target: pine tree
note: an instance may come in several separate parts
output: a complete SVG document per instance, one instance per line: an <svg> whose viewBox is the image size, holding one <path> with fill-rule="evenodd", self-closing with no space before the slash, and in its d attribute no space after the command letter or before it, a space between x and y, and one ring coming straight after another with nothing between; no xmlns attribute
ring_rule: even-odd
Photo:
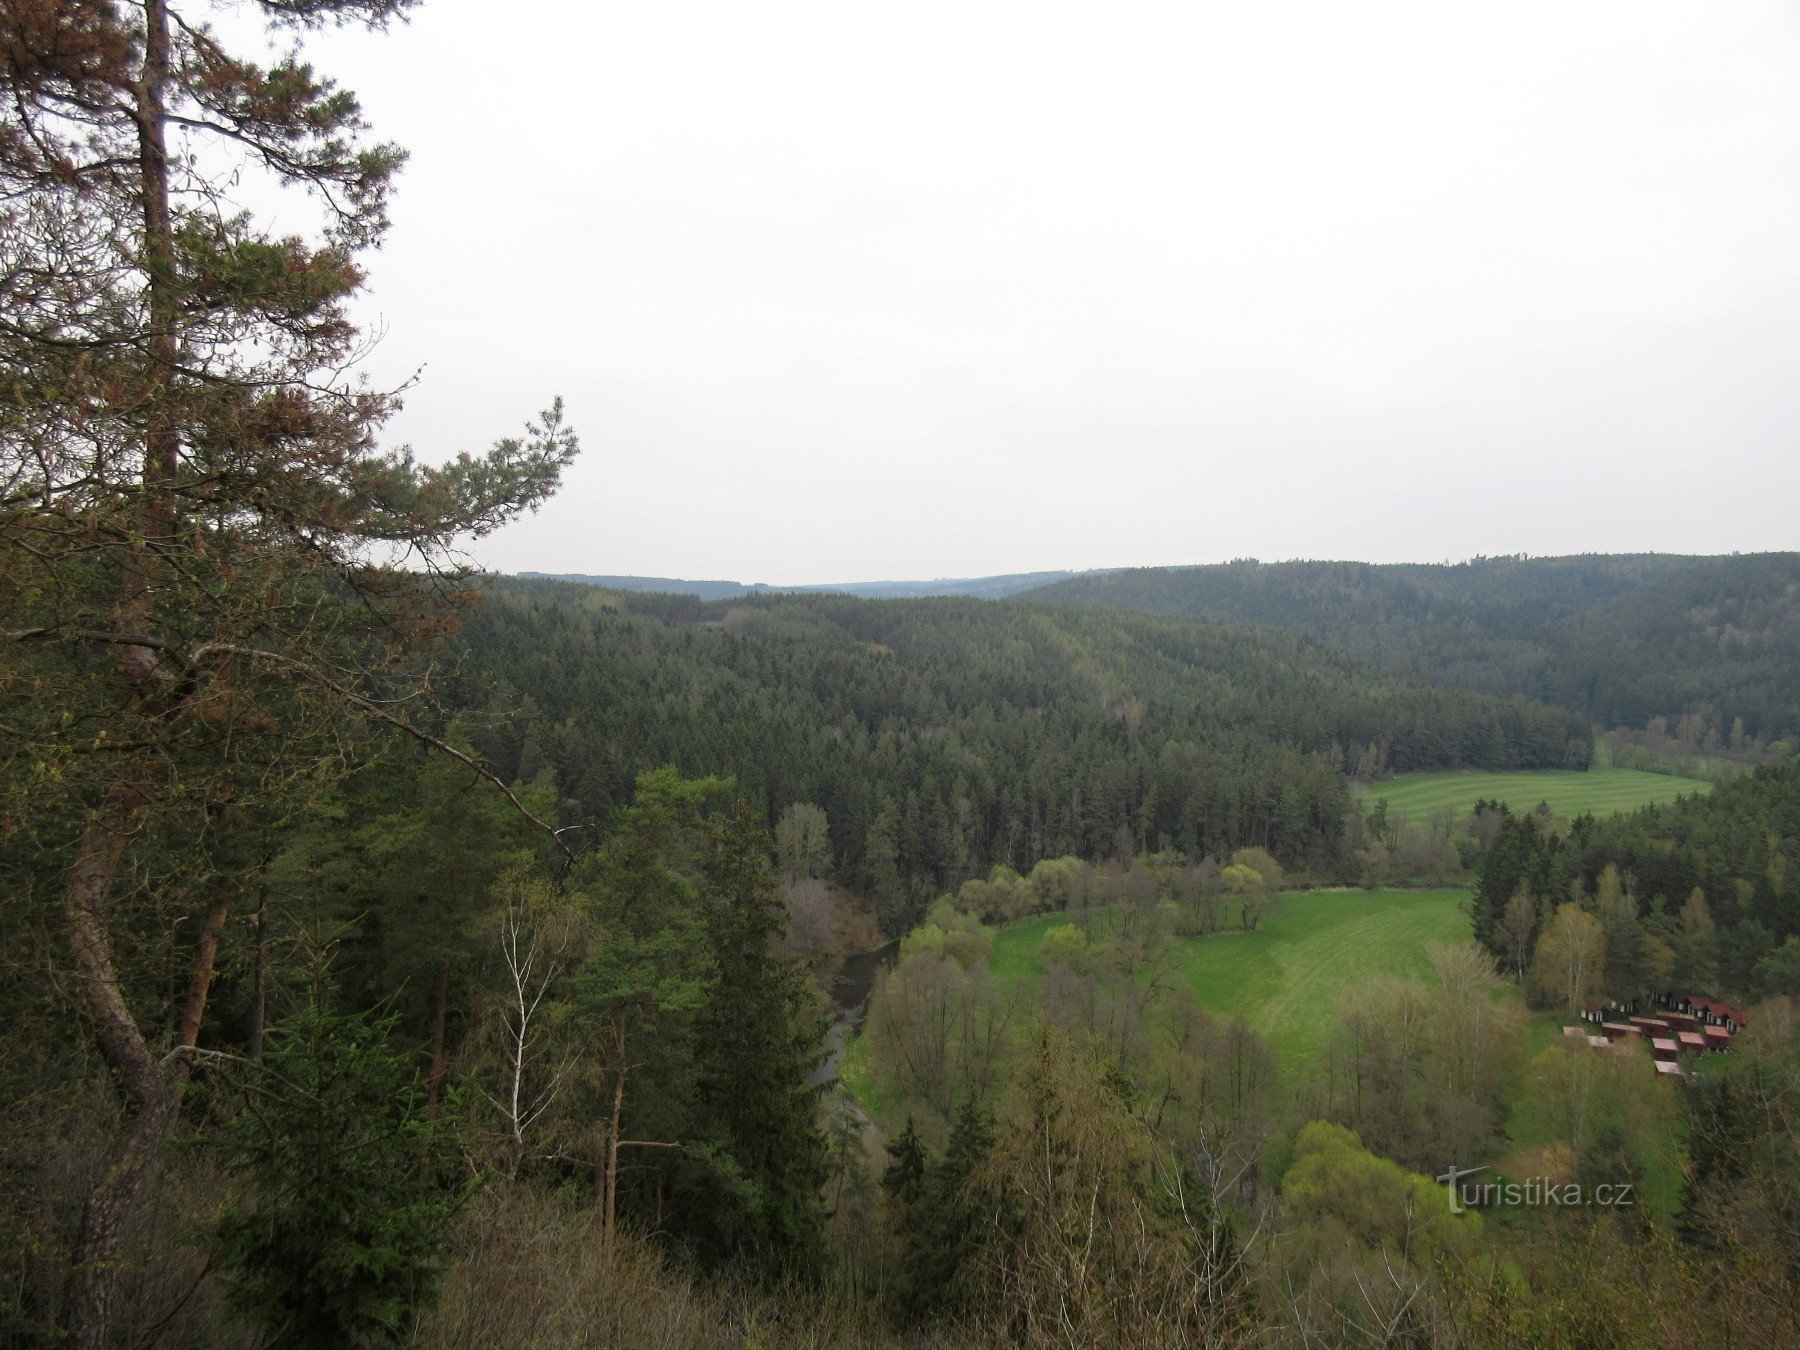
<svg viewBox="0 0 1800 1350"><path fill-rule="evenodd" d="M1508 956L1501 934L1506 905L1522 886L1529 886L1530 862L1537 840L1537 828L1529 817L1508 815L1502 817L1498 831L1483 860L1475 896L1473 918L1475 938L1502 960Z"/></svg>
<svg viewBox="0 0 1800 1350"><path fill-rule="evenodd" d="M399 148L370 140L357 98L317 72L298 52L304 31L353 22L379 28L411 9L411 0L269 0L241 11L282 42L273 57L239 56L205 18L215 6L171 0L104 3L17 0L0 28L0 375L6 411L0 418L0 634L5 637L16 796L52 822L75 822L74 838L58 843L63 930L68 936L66 987L75 992L119 1099L112 1157L88 1198L75 1245L63 1330L80 1346L105 1344L122 1240L185 1091L229 914L229 892L152 922L187 971L180 992L147 999L129 987L115 889L123 876L178 875L238 816L344 769L346 724L402 724L429 740L393 687L457 605L458 540L490 531L552 492L576 448L556 408L525 437L427 468L406 451L378 453L375 433L399 402L353 372L365 340L350 312L364 279L357 255L381 241ZM242 172L308 195L322 225L308 237L263 223L236 198Z"/></svg>
<svg viewBox="0 0 1800 1350"><path fill-rule="evenodd" d="M909 904L899 869L898 825L896 813L890 804L883 802L869 828L864 845L864 868L869 892L875 906L877 918L884 930L890 933L902 932L909 924Z"/></svg>

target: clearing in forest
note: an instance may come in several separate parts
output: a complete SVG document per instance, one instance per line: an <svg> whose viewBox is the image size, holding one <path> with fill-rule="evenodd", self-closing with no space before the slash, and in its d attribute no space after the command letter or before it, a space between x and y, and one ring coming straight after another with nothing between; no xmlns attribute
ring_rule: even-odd
<svg viewBox="0 0 1800 1350"><path fill-rule="evenodd" d="M1567 818L1584 813L1606 815L1672 801L1679 796L1710 792L1712 785L1702 780L1621 768L1598 768L1589 770L1451 771L1405 774L1358 789L1367 807L1384 798L1392 811L1421 822L1435 810L1448 806L1459 816L1470 811L1478 800L1500 800L1515 811L1528 811L1545 801L1556 815Z"/></svg>
<svg viewBox="0 0 1800 1350"><path fill-rule="evenodd" d="M1252 1028L1269 1043L1285 1073L1298 1068L1322 1050L1352 991L1375 976L1423 975L1430 969L1425 949L1433 942L1469 941L1472 932L1463 890L1294 891L1283 896L1281 908L1252 933L1231 930L1178 940L1174 977L1186 983L1206 1009L1220 1015L1244 1014ZM991 968L1002 981L1041 977L1036 951L1046 929L1071 917L1062 913L1024 919L1002 929L996 939Z"/></svg>

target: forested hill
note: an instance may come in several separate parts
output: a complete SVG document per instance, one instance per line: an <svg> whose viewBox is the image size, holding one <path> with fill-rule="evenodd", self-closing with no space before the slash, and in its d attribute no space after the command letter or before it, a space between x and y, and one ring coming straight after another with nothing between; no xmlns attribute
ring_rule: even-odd
<svg viewBox="0 0 1800 1350"><path fill-rule="evenodd" d="M919 898L1000 860L1022 866L1057 854L1108 855L1121 846L1179 848L1196 856L1254 842L1292 861L1333 855L1349 804L1342 769L1585 764L1589 731L1583 719L1529 701L1447 690L1388 676L1290 636L1086 609L959 600L870 601L826 596L757 597L728 602L614 592L552 581L495 581L480 615L467 627L457 697L467 707L519 709L511 724L473 732L480 749L509 777L554 779L571 813L610 819L641 769L670 762L687 773L728 773L771 812L804 800L826 808L840 875L877 898L892 917Z"/></svg>
<svg viewBox="0 0 1800 1350"><path fill-rule="evenodd" d="M957 596L998 599L1085 574L1068 571L1043 571L969 578L805 584L787 586L715 580L690 580L656 577L523 572L523 578L567 581L625 591L691 595L703 600L735 599L754 594L807 593L854 595L866 598L914 598Z"/></svg>
<svg viewBox="0 0 1800 1350"><path fill-rule="evenodd" d="M1690 739L1729 749L1738 718L1741 739L1771 741L1800 735L1800 553L1721 556L1591 555L1556 558L1495 558L1448 565L1249 561L1200 567L1135 569L1076 577L1025 593L1028 601L1093 603L1163 616L1258 624L1299 633L1398 673L1550 701L1580 712L1606 727L1642 728L1654 718L1695 718Z"/></svg>

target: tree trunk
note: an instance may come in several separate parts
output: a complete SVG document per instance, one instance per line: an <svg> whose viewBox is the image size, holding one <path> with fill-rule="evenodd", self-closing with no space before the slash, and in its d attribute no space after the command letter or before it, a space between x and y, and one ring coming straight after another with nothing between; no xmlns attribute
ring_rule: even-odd
<svg viewBox="0 0 1800 1350"><path fill-rule="evenodd" d="M167 1134L174 1111L167 1094L141 1108L129 1105L106 1173L87 1200L77 1243L64 1319L71 1343L83 1350L98 1350L107 1345L111 1303L116 1283L119 1252L139 1197Z"/></svg>
<svg viewBox="0 0 1800 1350"><path fill-rule="evenodd" d="M445 1036L447 1016L449 973L448 960L440 962L437 974L431 1057L427 1088L427 1108L435 1112L438 1102L445 1064Z"/></svg>
<svg viewBox="0 0 1800 1350"><path fill-rule="evenodd" d="M268 886L266 880L260 888L255 924L255 939L253 959L253 981L251 1019L248 1040L248 1057L254 1060L262 1056L266 1018L267 994L267 964L268 958L267 923Z"/></svg>
<svg viewBox="0 0 1800 1350"><path fill-rule="evenodd" d="M167 1079L125 1001L114 963L109 910L112 885L127 842L140 823L152 769L148 764L123 773L88 826L67 884L66 905L71 953L91 1031L123 1097L123 1120L107 1172L88 1200L73 1257L64 1321L71 1343L84 1348L105 1345L120 1244L173 1113L178 1080ZM166 0L144 0L144 58L134 94L150 328L144 405L148 409L137 537L127 555L116 622L121 633L141 633L154 585L155 546L173 532L173 503L166 493L178 469L179 423L162 392L176 364L178 322L164 96L172 65ZM121 644L113 650L123 672L150 714L171 680L150 648ZM182 1025L197 1024L210 980L217 933L204 949Z"/></svg>
<svg viewBox="0 0 1800 1350"><path fill-rule="evenodd" d="M228 894L218 898L201 933L190 983L178 1026L174 1059L160 1064L125 1000L115 965L109 918L111 888L124 850L145 806L140 774L132 774L115 785L87 829L69 881L65 899L71 953L88 1022L122 1096L123 1118L107 1170L87 1201L73 1256L64 1321L72 1343L83 1348L104 1346L120 1247L137 1201L173 1119L191 1069L191 1057L180 1052L195 1045L214 976L218 942L228 911Z"/></svg>
<svg viewBox="0 0 1800 1350"><path fill-rule="evenodd" d="M166 1128L168 1092L161 1071L125 1001L113 961L113 944L109 924L110 890L123 853L142 812L144 796L133 775L116 784L89 825L70 875L65 897L70 949L87 1021L124 1100L124 1118L107 1171L88 1199L73 1255L65 1318L72 1343L83 1348L104 1345L120 1241L150 1159Z"/></svg>
<svg viewBox="0 0 1800 1350"><path fill-rule="evenodd" d="M602 1244L605 1251L612 1252L616 1227L616 1199L619 1152L622 1128L622 1108L629 1066L626 1061L627 1040L625 1015L620 1013L615 1023L614 1035L617 1066L610 1124L607 1136L603 1165L600 1220Z"/></svg>

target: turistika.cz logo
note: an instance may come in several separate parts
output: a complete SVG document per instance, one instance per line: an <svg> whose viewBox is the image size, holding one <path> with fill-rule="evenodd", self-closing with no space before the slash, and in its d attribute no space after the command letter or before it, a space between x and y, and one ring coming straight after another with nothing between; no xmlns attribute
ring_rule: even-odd
<svg viewBox="0 0 1800 1350"><path fill-rule="evenodd" d="M1478 1181L1469 1179L1489 1170L1487 1166L1468 1169L1451 1166L1436 1179L1447 1184L1448 1205L1453 1213L1461 1214L1472 1208L1489 1209L1500 1207L1573 1207L1589 1205L1626 1208L1635 1204L1634 1186L1630 1183L1601 1183L1590 1190L1577 1182L1540 1177L1517 1181L1496 1178Z"/></svg>

